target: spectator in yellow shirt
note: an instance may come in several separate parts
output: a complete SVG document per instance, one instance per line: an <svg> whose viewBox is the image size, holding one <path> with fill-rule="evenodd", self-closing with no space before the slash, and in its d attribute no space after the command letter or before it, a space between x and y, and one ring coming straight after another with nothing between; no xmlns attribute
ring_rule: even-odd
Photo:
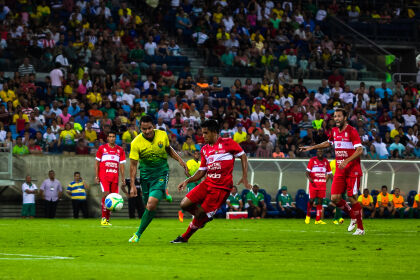
<svg viewBox="0 0 420 280"><path fill-rule="evenodd" d="M413 206L414 217L415 215L418 218L420 218L420 202L419 200L420 198L418 193L417 195L415 195Z"/></svg>
<svg viewBox="0 0 420 280"><path fill-rule="evenodd" d="M90 104L97 103L100 107L102 104L102 96L100 92L98 90L97 85L94 85L93 88L92 92L89 92L89 93L86 97L88 100Z"/></svg>
<svg viewBox="0 0 420 280"><path fill-rule="evenodd" d="M368 217L373 218L375 213L375 209L373 203L373 197L369 194L369 190L367 188L363 190L363 195L359 196L358 198L358 202L362 205L362 209L364 217Z"/></svg>
<svg viewBox="0 0 420 280"><path fill-rule="evenodd" d="M88 122L87 124L86 122L86 128L84 134L85 132L85 139L90 143L92 143L96 141L97 139L97 135L96 131L92 129L92 122Z"/></svg>
<svg viewBox="0 0 420 280"><path fill-rule="evenodd" d="M136 130L135 129L135 125L133 124L131 124L128 130L123 133L122 138L123 143L130 145L131 143L138 134Z"/></svg>
<svg viewBox="0 0 420 280"><path fill-rule="evenodd" d="M243 128L242 124L238 124L237 127L238 130L235 134L234 132L233 140L239 144L242 142L246 141L247 137L247 134L244 130L243 132Z"/></svg>
<svg viewBox="0 0 420 280"><path fill-rule="evenodd" d="M12 101L12 102L17 99L15 94L13 90L9 89L8 85L9 84L5 83L3 85L3 89L4 90L0 91L0 97L2 102L6 102Z"/></svg>
<svg viewBox="0 0 420 280"><path fill-rule="evenodd" d="M186 136L186 141L183 143L182 150L183 151L185 155L192 156L193 156L194 152L196 149L194 141L193 141L191 136Z"/></svg>
<svg viewBox="0 0 420 280"><path fill-rule="evenodd" d="M403 196L400 195L400 190L399 188L395 188L392 200L393 206L394 208L392 212L392 217L395 217L396 212L398 211L399 215L399 218L403 218L406 212L410 211L410 207L406 207L405 204Z"/></svg>
<svg viewBox="0 0 420 280"><path fill-rule="evenodd" d="M387 210L389 215L390 214L391 214L393 210L392 197L392 195L387 192L387 186L383 185L385 186L382 186L381 191L378 195L377 198L376 208L375 212L379 213L379 216L382 217L384 216L385 210Z"/></svg>

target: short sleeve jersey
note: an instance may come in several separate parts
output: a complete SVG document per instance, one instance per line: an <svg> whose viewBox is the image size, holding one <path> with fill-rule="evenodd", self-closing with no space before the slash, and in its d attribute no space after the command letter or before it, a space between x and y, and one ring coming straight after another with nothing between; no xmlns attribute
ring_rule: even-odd
<svg viewBox="0 0 420 280"><path fill-rule="evenodd" d="M110 147L109 144L104 144L98 148L96 155L96 160L100 162L99 169L99 175L100 181L118 182L119 174L119 168L120 164L124 164L126 162L126 158L124 150L120 146L116 145L114 147Z"/></svg>
<svg viewBox="0 0 420 280"><path fill-rule="evenodd" d="M326 158L319 160L318 157L314 157L310 159L310 160L307 167L307 171L310 172L310 177L313 179L314 183L310 185L312 186L310 187L315 187L317 189L326 189L326 174L332 174L329 162Z"/></svg>
<svg viewBox="0 0 420 280"><path fill-rule="evenodd" d="M387 193L386 195L383 195L382 192L378 194L377 199L376 207L378 207L384 205L388 205L389 202L392 202L392 195Z"/></svg>
<svg viewBox="0 0 420 280"><path fill-rule="evenodd" d="M395 194L393 194L392 202L393 202L394 207L398 209L404 207L404 200L403 196L399 195L397 198Z"/></svg>
<svg viewBox="0 0 420 280"><path fill-rule="evenodd" d="M188 166L189 173L191 176L195 174L198 170L200 166L200 161L197 161L193 159L191 159L186 162L187 168Z"/></svg>
<svg viewBox="0 0 420 280"><path fill-rule="evenodd" d="M360 162L360 157L355 159L348 163L346 167L343 169L338 168L339 165L346 159L353 155L356 149L357 148L362 146L359 134L355 128L349 125L347 125L343 131L340 131L338 127L333 127L329 136L329 142L334 145L335 150L336 162L337 166L335 175L342 176L354 177L358 177L362 176L362 172Z"/></svg>
<svg viewBox="0 0 420 280"><path fill-rule="evenodd" d="M169 166L167 162L168 155L166 149L166 148L170 146L168 137L166 132L161 130L154 130L155 134L153 140L149 140L144 137L143 134L139 134L131 143L130 159L134 160L139 161L140 176L142 180L145 180L160 177L165 173L169 173Z"/></svg>
<svg viewBox="0 0 420 280"><path fill-rule="evenodd" d="M259 202L264 201L264 196L263 194L259 192L256 195L252 190L248 192L246 196L247 201L251 201L255 207L259 205Z"/></svg>
<svg viewBox="0 0 420 280"><path fill-rule="evenodd" d="M364 195L361 195L358 197L358 201L364 206L369 206L371 202L372 204L373 202L373 197L370 195L369 194L366 198Z"/></svg>
<svg viewBox="0 0 420 280"><path fill-rule="evenodd" d="M227 200L227 201L231 203L231 205L235 205L239 206L240 205L241 197L237 192L235 195L231 194L229 196Z"/></svg>
<svg viewBox="0 0 420 280"><path fill-rule="evenodd" d="M219 188L231 190L233 184L233 178L232 174L234 165L235 157L238 157L244 154L243 149L234 141L230 138L223 138L219 137L217 141L213 145L207 144L201 150L201 164L198 170L206 170L207 174L205 181L209 186Z"/></svg>

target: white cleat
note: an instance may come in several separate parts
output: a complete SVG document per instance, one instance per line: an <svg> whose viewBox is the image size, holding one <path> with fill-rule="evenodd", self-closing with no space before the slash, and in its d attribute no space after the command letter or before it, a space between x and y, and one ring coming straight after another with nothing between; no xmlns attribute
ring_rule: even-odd
<svg viewBox="0 0 420 280"><path fill-rule="evenodd" d="M358 229L352 234L355 235L365 235L365 231L360 229Z"/></svg>
<svg viewBox="0 0 420 280"><path fill-rule="evenodd" d="M355 219L351 219L350 224L348 227L348 231L350 232L354 230L357 224L357 220Z"/></svg>

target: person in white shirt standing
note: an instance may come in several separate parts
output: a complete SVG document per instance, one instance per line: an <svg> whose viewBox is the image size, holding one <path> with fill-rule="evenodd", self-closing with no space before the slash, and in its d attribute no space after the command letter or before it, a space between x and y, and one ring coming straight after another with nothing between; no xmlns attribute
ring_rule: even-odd
<svg viewBox="0 0 420 280"><path fill-rule="evenodd" d="M31 217L29 218L34 218L36 212L35 207L35 194L37 194L38 190L37 186L31 182L31 176L27 175L25 181L22 185L23 198L22 213L21 211L22 218Z"/></svg>
<svg viewBox="0 0 420 280"><path fill-rule="evenodd" d="M52 89L52 93L55 95L57 93L57 89L63 85L63 73L61 69L60 70L61 64L57 62L55 63L55 67L50 73L51 83Z"/></svg>

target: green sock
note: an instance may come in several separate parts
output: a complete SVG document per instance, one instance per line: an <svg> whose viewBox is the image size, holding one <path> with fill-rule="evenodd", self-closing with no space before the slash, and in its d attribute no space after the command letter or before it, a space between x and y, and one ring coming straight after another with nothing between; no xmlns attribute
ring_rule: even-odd
<svg viewBox="0 0 420 280"><path fill-rule="evenodd" d="M340 208L338 207L336 207L336 209L334 217L335 220L338 220L342 218L342 213Z"/></svg>
<svg viewBox="0 0 420 280"><path fill-rule="evenodd" d="M143 233L154 217L156 211L150 211L147 209L146 209L143 214L142 218L141 219L141 223L137 232L136 233L138 237L140 237L142 233Z"/></svg>

